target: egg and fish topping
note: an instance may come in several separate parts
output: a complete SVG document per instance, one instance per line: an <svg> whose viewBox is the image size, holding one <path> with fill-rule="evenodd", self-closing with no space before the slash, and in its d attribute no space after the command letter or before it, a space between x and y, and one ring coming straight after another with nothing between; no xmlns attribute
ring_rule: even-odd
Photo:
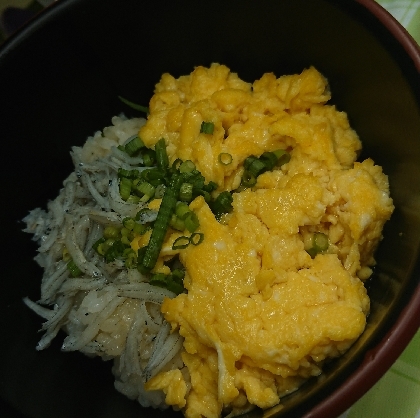
<svg viewBox="0 0 420 418"><path fill-rule="evenodd" d="M124 237L131 247L127 253L128 268L134 259L139 270L152 274L151 283L167 287L178 295L172 299L166 298L161 307L165 318L184 339L182 354L183 367L162 371L148 380L144 386L148 391L161 390L166 394L166 403L182 410L187 418L218 417L223 413L239 414L255 406L268 408L279 403L282 396L295 390L309 377L319 375L324 360L342 355L364 330L369 309L369 299L363 283L372 274L373 254L380 240L383 226L394 211L387 178L371 159L355 162L362 144L350 126L346 114L327 104L330 97L327 81L313 66L300 74L278 77L269 72L252 84L245 82L223 65L213 64L208 68L198 67L189 75L176 78L169 74L163 75L150 102L147 122L139 131L137 147L143 146L156 152L157 167L172 174L161 197L150 199L146 210L138 216L147 216L147 210L160 210L153 228L127 221L124 226L130 233ZM128 179L126 188L122 174L120 188L121 196L126 200L134 199L130 192L138 180ZM157 195L142 185L143 201Z"/></svg>

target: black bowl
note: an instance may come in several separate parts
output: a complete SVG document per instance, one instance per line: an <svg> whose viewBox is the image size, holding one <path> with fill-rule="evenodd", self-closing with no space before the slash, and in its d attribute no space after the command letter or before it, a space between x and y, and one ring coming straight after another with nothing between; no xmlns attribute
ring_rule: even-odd
<svg viewBox="0 0 420 418"><path fill-rule="evenodd" d="M377 253L378 264L369 286L372 308L366 331L345 356L328 365L324 373L284 400L284 409L274 408L265 416L292 417L332 417L344 411L376 382L403 350L420 325L420 53L414 42L400 25L372 0L283 0L271 1L215 0L201 3L191 0L142 2L135 0L63 0L55 3L8 40L0 51L0 78L2 145L2 189L1 218L3 231L1 289L0 393L4 410L2 417L26 416L40 418L96 417L181 416L174 412L143 409L114 390L110 364L87 358L78 353L62 354L59 340L44 352L35 352L41 320L22 304L22 296L38 299L41 271L32 259L37 247L23 231L22 219L30 209L46 205L47 200L55 197L64 179L72 169L69 153L71 145L81 145L87 136L109 124L110 117L123 111L130 115L131 111L118 100L118 94L139 103L147 103L161 74L168 71L177 76L190 73L194 66L219 62L227 65L243 79L252 81L268 71L279 75L299 72L312 64L329 79L335 105L346 112L364 144L363 158L370 156L388 173L396 209L384 232L384 238ZM261 411L253 411L248 417L262 416Z"/></svg>

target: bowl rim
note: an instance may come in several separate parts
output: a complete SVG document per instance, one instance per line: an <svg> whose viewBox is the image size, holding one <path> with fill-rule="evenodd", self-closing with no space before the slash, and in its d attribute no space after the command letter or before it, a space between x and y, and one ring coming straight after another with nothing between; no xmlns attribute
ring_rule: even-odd
<svg viewBox="0 0 420 418"><path fill-rule="evenodd" d="M370 389L387 371L402 353L416 333L420 328L420 281L400 314L395 320L394 324L382 339L373 348L368 351L354 373L350 376L326 398L311 408L302 418L312 418L337 417L348 409ZM380 21L383 26L387 29L403 48L412 61L420 76L420 47L409 33L390 13L374 0L354 0L365 8ZM420 267L417 261L417 270L414 266L411 274L420 276Z"/></svg>

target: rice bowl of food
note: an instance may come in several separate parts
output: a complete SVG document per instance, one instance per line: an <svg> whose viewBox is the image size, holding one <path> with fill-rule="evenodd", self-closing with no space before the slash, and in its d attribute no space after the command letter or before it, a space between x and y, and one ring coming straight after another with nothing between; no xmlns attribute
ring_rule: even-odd
<svg viewBox="0 0 420 418"><path fill-rule="evenodd" d="M193 27L178 35L190 41L190 55L164 35L156 34L138 57L126 48L115 49L116 36L104 38L103 27L78 30L55 41L49 40L59 26L70 28L76 20L85 28L95 9L104 23L113 18L109 8L85 1L60 1L19 34L4 49L1 72L27 60L24 50L43 40L51 45L43 63L60 68L34 71L44 82L4 87L8 101L6 131L11 138L35 136L23 152L27 168L22 174L22 187L28 191L19 207L16 238L28 251L27 260L18 270L22 283L5 285L11 294L21 296L4 310L6 319L15 309L23 319L18 331L12 331L21 357L27 356L15 379L10 379L11 367L5 366L2 373L11 383L2 388L2 398L26 415L44 417L54 413L50 393L58 392L68 414L129 415L143 413L192 417L247 416L291 416L342 412L347 405L338 403L344 396L354 400L363 393L351 386L376 364L371 352L389 362L404 347L397 344L382 354L384 343L400 324L399 340L406 342L418 326L419 305L417 265L419 220L415 217L419 144L415 137L419 130L418 51L409 51L410 42L398 44L380 28L366 30L366 20L378 21L366 4L320 1L316 13L329 17L308 50L299 48L306 38L297 36L294 47L302 52L292 55L289 44L279 47L279 58L267 52L270 32L253 41L246 36L250 57L245 59L235 34L255 11L252 1L244 5L235 32L223 25L224 18L212 16L217 31L196 39L204 50L188 35ZM276 5L268 1L259 18L270 21L269 12L301 19L313 30L307 2ZM178 11L170 7L161 15L156 5L145 6L150 22L158 22L169 34L174 15L190 4L185 1ZM130 16L147 13L129 1L122 12L127 22L113 29L124 39L131 39ZM17 126L11 122L16 102L23 103L25 124ZM341 40L347 47L346 54L324 54L326 41L331 49ZM74 119L59 133L67 147L62 147L55 126L71 114ZM340 18L359 41L353 45L339 28ZM18 408L15 393L23 386L28 400ZM357 69L361 58L371 59L372 72ZM23 383L26 374L42 383L44 390ZM47 109L58 118L49 128L45 126ZM405 147L396 147L389 132L398 133ZM68 58L57 64L56 52L64 47ZM396 94L391 79L398 87L400 101L384 100ZM384 114L396 116L383 129ZM62 393L63 384L80 402ZM145 70L141 56L152 56ZM217 39L225 39L224 47L214 48ZM356 52L360 39L366 40L364 48ZM173 62L175 52L186 62ZM109 61L103 62L104 52L110 50ZM40 99L42 104L39 111L32 105ZM226 17L234 11L226 5Z"/></svg>

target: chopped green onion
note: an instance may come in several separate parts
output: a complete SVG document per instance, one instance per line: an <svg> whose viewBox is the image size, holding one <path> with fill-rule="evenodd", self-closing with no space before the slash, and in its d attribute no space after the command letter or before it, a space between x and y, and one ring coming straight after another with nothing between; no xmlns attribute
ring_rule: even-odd
<svg viewBox="0 0 420 418"><path fill-rule="evenodd" d="M110 225L104 228L103 237L107 239L109 238L118 239L120 236L120 229L115 226Z"/></svg>
<svg viewBox="0 0 420 418"><path fill-rule="evenodd" d="M240 188L236 191L241 191L245 188L254 186L256 184L258 176L267 171L271 171L276 166L280 166L290 161L291 156L287 151L281 149L271 152L265 152L258 158L253 155L246 158L244 162L244 171Z"/></svg>
<svg viewBox="0 0 420 418"><path fill-rule="evenodd" d="M311 257L312 259L316 257L315 256L319 253L312 247L307 250L306 251Z"/></svg>
<svg viewBox="0 0 420 418"><path fill-rule="evenodd" d="M149 283L152 285L166 288L167 283L168 279L168 275L166 275L163 273L155 273L150 279Z"/></svg>
<svg viewBox="0 0 420 418"><path fill-rule="evenodd" d="M228 165L232 163L233 159L232 155L228 153L220 153L218 157L219 162L223 165Z"/></svg>
<svg viewBox="0 0 420 418"><path fill-rule="evenodd" d="M184 220L191 211L191 210L187 204L183 202L178 202L175 209L175 213L178 218L182 220Z"/></svg>
<svg viewBox="0 0 420 418"><path fill-rule="evenodd" d="M153 166L156 160L156 154L154 150L148 149L143 153L143 162L144 166L149 167Z"/></svg>
<svg viewBox="0 0 420 418"><path fill-rule="evenodd" d="M132 185L132 181L129 179L125 177L120 178L120 182L119 189L122 200L126 201L129 197L131 192Z"/></svg>
<svg viewBox="0 0 420 418"><path fill-rule="evenodd" d="M260 156L260 160L264 163L266 170L267 171L271 171L276 165L278 161L278 157L277 157L276 153L272 152L265 152Z"/></svg>
<svg viewBox="0 0 420 418"><path fill-rule="evenodd" d="M137 170L128 170L121 168L119 168L118 171L118 177L121 178L126 177L124 178L132 179L136 179L140 177L140 172Z"/></svg>
<svg viewBox="0 0 420 418"><path fill-rule="evenodd" d="M151 270L155 265L159 255L166 233L169 223L175 208L180 187L182 180L182 176L173 176L170 185L165 191L153 229L142 261L142 264L145 269Z"/></svg>
<svg viewBox="0 0 420 418"><path fill-rule="evenodd" d="M149 228L142 224L136 223L135 224L133 228L133 233L139 235L143 235Z"/></svg>
<svg viewBox="0 0 420 418"><path fill-rule="evenodd" d="M213 134L214 130L214 123L212 122L205 122L203 121L200 128L200 133L209 134Z"/></svg>
<svg viewBox="0 0 420 418"><path fill-rule="evenodd" d="M104 256L105 254L109 249L115 242L116 240L111 239L107 239L107 240L98 246L97 249L98 254Z"/></svg>
<svg viewBox="0 0 420 418"><path fill-rule="evenodd" d="M179 169L180 173L191 173L196 168L194 163L190 160L186 160L180 164Z"/></svg>
<svg viewBox="0 0 420 418"><path fill-rule="evenodd" d="M131 230L125 227L123 227L120 232L120 233L122 237L127 236L130 234Z"/></svg>
<svg viewBox="0 0 420 418"><path fill-rule="evenodd" d="M123 177L127 178L131 178L131 170L127 170L120 167L118 170L118 177L122 178Z"/></svg>
<svg viewBox="0 0 420 418"><path fill-rule="evenodd" d="M128 203L134 204L138 204L140 202L140 198L138 196L130 194L130 195L126 201Z"/></svg>
<svg viewBox="0 0 420 418"><path fill-rule="evenodd" d="M189 182L193 184L193 188L196 194L203 189L204 185L205 179L199 171L195 170L189 175L188 182Z"/></svg>
<svg viewBox="0 0 420 418"><path fill-rule="evenodd" d="M183 284L183 280L185 276L185 270L183 270L178 268L173 270L172 269L171 275L172 279L176 282L182 284Z"/></svg>
<svg viewBox="0 0 420 418"><path fill-rule="evenodd" d="M106 239L106 238L103 237L99 239L92 245L92 247L95 251L99 253L98 251L98 247L104 243L105 243Z"/></svg>
<svg viewBox="0 0 420 418"><path fill-rule="evenodd" d="M323 252L327 250L329 246L329 240L327 235L323 233L319 232L315 232L312 238L312 247L307 250L308 254L313 258L318 254Z"/></svg>
<svg viewBox="0 0 420 418"><path fill-rule="evenodd" d="M174 280L170 280L167 285L167 289L171 291L177 295L183 293L184 289L183 285L175 282Z"/></svg>
<svg viewBox="0 0 420 418"><path fill-rule="evenodd" d="M202 233L194 233L190 236L189 240L192 245L196 246L200 244L204 239L204 234Z"/></svg>
<svg viewBox="0 0 420 418"><path fill-rule="evenodd" d="M179 281L175 279L172 274L168 275L166 275L162 273L157 273L152 276L149 283L152 285L168 289L169 290L176 294L181 294L184 290L184 288L182 282L180 284Z"/></svg>
<svg viewBox="0 0 420 418"><path fill-rule="evenodd" d="M254 158L248 165L245 169L249 173L256 178L257 177L265 171L267 171L267 168L263 161L259 160L260 159Z"/></svg>
<svg viewBox="0 0 420 418"><path fill-rule="evenodd" d="M150 198L154 196L155 192L155 187L150 184L151 183L145 182L141 182L136 188L136 190L142 194L143 194L143 196L140 200L143 202L145 202L149 200Z"/></svg>
<svg viewBox="0 0 420 418"><path fill-rule="evenodd" d="M171 218L170 223L169 225L174 229L178 230L179 231L184 231L185 227L185 224L183 220L178 217L174 214L173 214Z"/></svg>
<svg viewBox="0 0 420 418"><path fill-rule="evenodd" d="M149 113L149 109L148 107L137 104L126 99L121 96L118 96L118 97L123 103L132 108L135 110L142 112Z"/></svg>
<svg viewBox="0 0 420 418"><path fill-rule="evenodd" d="M245 159L243 164L245 169L246 171L254 161L258 159L258 158L253 155L250 155Z"/></svg>
<svg viewBox="0 0 420 418"><path fill-rule="evenodd" d="M159 199L163 197L166 187L164 184L160 184L156 186L154 197L157 199Z"/></svg>
<svg viewBox="0 0 420 418"><path fill-rule="evenodd" d="M255 176L249 172L245 170L242 176L241 185L245 187L246 188L252 187L256 184L257 180Z"/></svg>
<svg viewBox="0 0 420 418"><path fill-rule="evenodd" d="M207 192L210 193L217 189L218 186L216 182L211 181L206 185L204 185L202 189Z"/></svg>
<svg viewBox="0 0 420 418"><path fill-rule="evenodd" d="M130 248L128 249L127 249L123 252L123 256L125 259L124 263L126 268L128 269L132 269L136 267L137 263L137 256L135 252L135 251Z"/></svg>
<svg viewBox="0 0 420 418"><path fill-rule="evenodd" d="M171 170L174 172L176 172L179 168L182 163L182 160L178 158L172 163Z"/></svg>
<svg viewBox="0 0 420 418"><path fill-rule="evenodd" d="M273 152L276 156L278 161L277 160L277 165L280 166L289 162L291 158L291 154L286 151L282 149L280 149Z"/></svg>
<svg viewBox="0 0 420 418"><path fill-rule="evenodd" d="M82 273L82 272L78 266L75 263L73 259L70 259L67 264L67 268L69 271L71 276L75 278L75 277L79 277Z"/></svg>
<svg viewBox="0 0 420 418"><path fill-rule="evenodd" d="M136 135L130 141L126 143L125 147L125 151L128 155L132 156L133 155L139 150L145 146L142 140Z"/></svg>
<svg viewBox="0 0 420 418"><path fill-rule="evenodd" d="M122 223L124 227L125 228L130 231L132 231L134 227L135 223L135 220L133 218L127 217L125 218L124 218Z"/></svg>
<svg viewBox="0 0 420 418"><path fill-rule="evenodd" d="M165 139L161 138L155 145L156 158L157 162L157 166L162 170L167 170L169 166L169 161L167 153Z"/></svg>
<svg viewBox="0 0 420 418"><path fill-rule="evenodd" d="M155 186L162 184L165 182L166 175L165 171L162 170L156 167L155 168L151 168L149 169L143 170L141 174L141 178L146 181Z"/></svg>
<svg viewBox="0 0 420 418"><path fill-rule="evenodd" d="M123 236L120 241L122 241L120 242L127 246L130 246L131 244L131 239L127 236Z"/></svg>
<svg viewBox="0 0 420 418"><path fill-rule="evenodd" d="M138 179L140 176L140 171L138 170L125 170L125 169L120 167L118 170L118 177L120 178L125 177L129 179Z"/></svg>
<svg viewBox="0 0 420 418"><path fill-rule="evenodd" d="M183 183L180 188L179 196L180 200L187 202L191 201L192 199L193 185L190 183Z"/></svg>
<svg viewBox="0 0 420 418"><path fill-rule="evenodd" d="M224 213L228 213L229 212L233 209L232 204L233 200L232 196L229 191L225 191L221 193L220 193L214 201L210 203L210 207L212 211L215 215L218 220Z"/></svg>
<svg viewBox="0 0 420 418"><path fill-rule="evenodd" d="M145 274L149 273L149 269L145 268L142 263L145 254L147 249L147 246L143 246L145 247L140 248L137 253L137 261L138 259L137 265L137 269L141 274Z"/></svg>
<svg viewBox="0 0 420 418"><path fill-rule="evenodd" d="M188 231L192 233L196 231L198 229L199 225L199 221L197 216L195 212L192 211L191 210L185 218L184 221L185 226Z"/></svg>
<svg viewBox="0 0 420 418"><path fill-rule="evenodd" d="M122 241L119 240L114 242L104 254L105 260L108 263L113 261L117 258L121 256L122 256L123 252L127 247Z"/></svg>
<svg viewBox="0 0 420 418"><path fill-rule="evenodd" d="M312 244L313 242L313 247L317 252L321 252L327 250L329 246L329 240L327 235L323 233L319 232L317 232L313 235Z"/></svg>
<svg viewBox="0 0 420 418"><path fill-rule="evenodd" d="M190 240L189 237L185 236L179 236L174 242L172 248L173 250L184 249L190 244Z"/></svg>

